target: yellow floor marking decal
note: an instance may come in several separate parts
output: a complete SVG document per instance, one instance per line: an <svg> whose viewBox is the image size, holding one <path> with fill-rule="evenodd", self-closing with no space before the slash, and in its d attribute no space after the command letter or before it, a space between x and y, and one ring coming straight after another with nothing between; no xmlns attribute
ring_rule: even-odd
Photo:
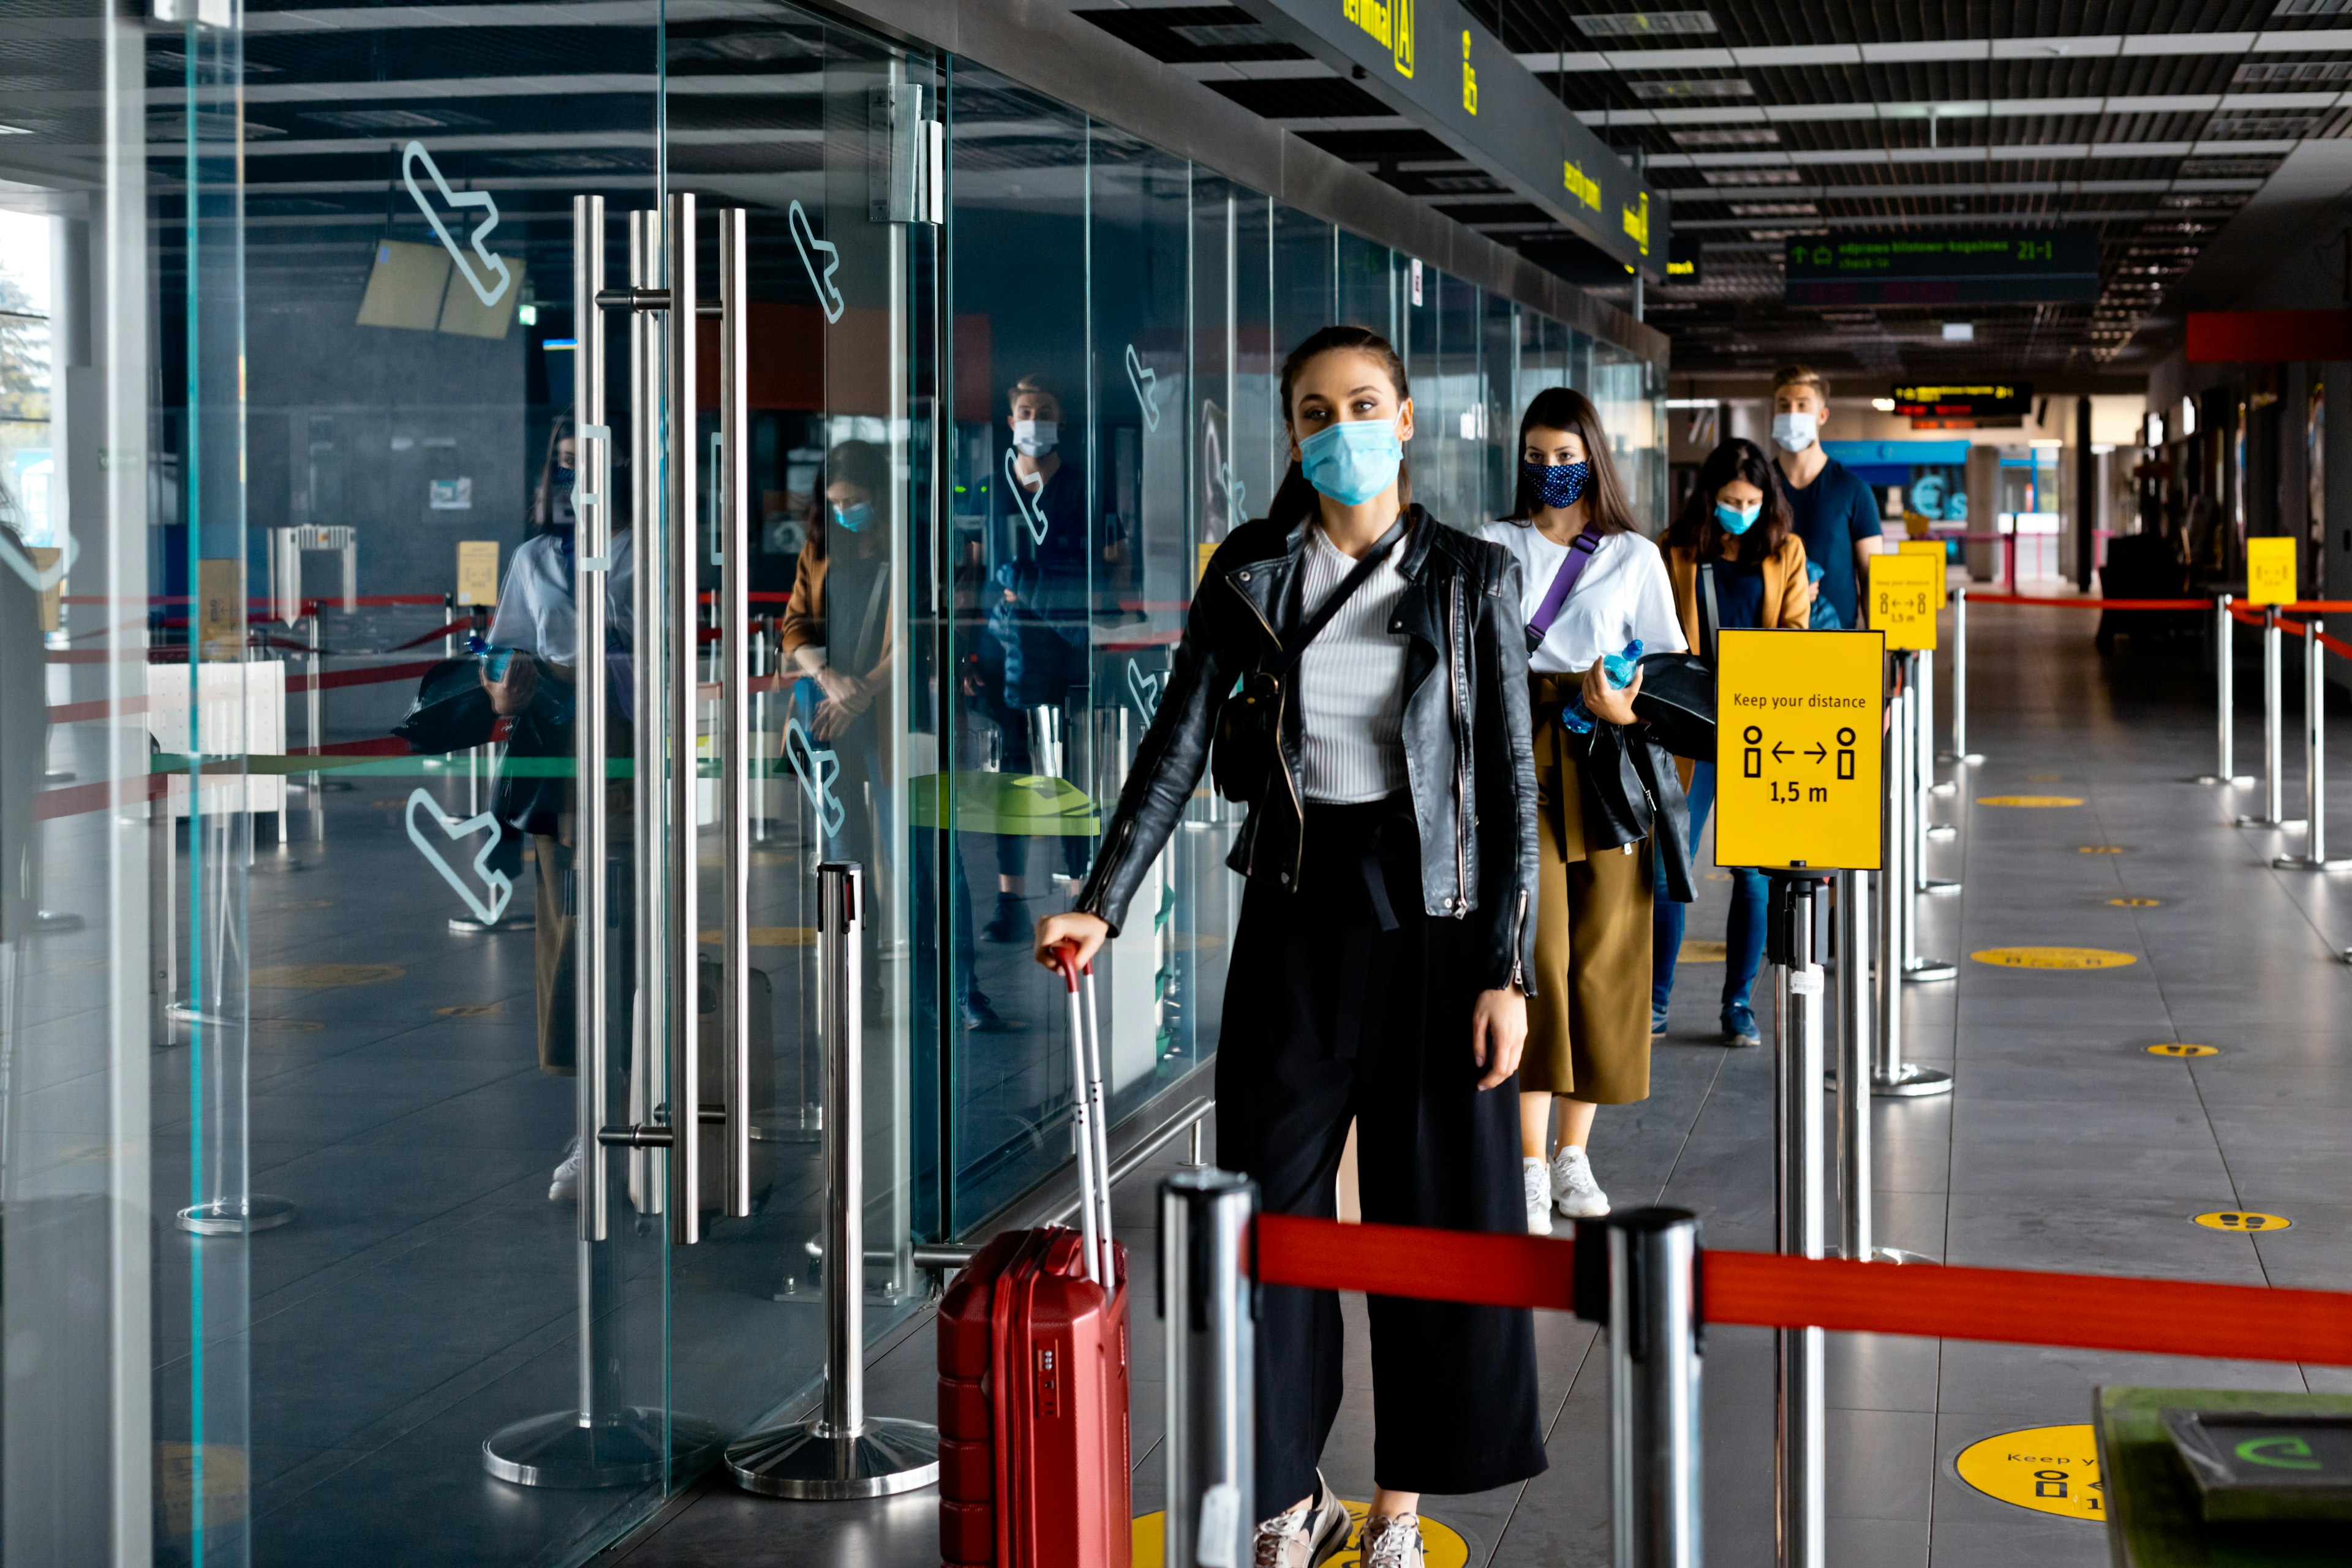
<svg viewBox="0 0 2352 1568"><path fill-rule="evenodd" d="M2107 900L2111 906L2129 908L2153 908L2161 906L2161 900L2150 898L2132 897L2124 897Z"/></svg>
<svg viewBox="0 0 2352 1568"><path fill-rule="evenodd" d="M2121 967L2137 963L2137 958L2130 953L2097 948L2062 946L2022 946L1982 949L1970 954L1974 962L2011 968L2053 970L2092 970Z"/></svg>
<svg viewBox="0 0 2352 1568"><path fill-rule="evenodd" d="M2048 808L2078 806L2084 803L2081 797L2057 795L2020 795L1983 796L1978 797L1976 804L1983 806L2030 808Z"/></svg>
<svg viewBox="0 0 2352 1568"><path fill-rule="evenodd" d="M250 985L260 989L297 989L327 988L376 984L400 979L406 973L403 967L392 964L325 963L306 964L257 966L250 971Z"/></svg>
<svg viewBox="0 0 2352 1568"><path fill-rule="evenodd" d="M1959 1479L1986 1496L2022 1508L2096 1523L2106 1518L2092 1427L2087 1423L2032 1428L1990 1436L1967 1447L1955 1459Z"/></svg>
<svg viewBox="0 0 2352 1568"><path fill-rule="evenodd" d="M2276 1231L2291 1227L2293 1222L2285 1216L2242 1211L2218 1211L2192 1216L2193 1223L2208 1228L2245 1233Z"/></svg>
<svg viewBox="0 0 2352 1568"><path fill-rule="evenodd" d="M2102 845L2078 847L2077 852L2083 854L2095 854L2105 855L2120 854L2126 852L2125 847Z"/></svg>
<svg viewBox="0 0 2352 1568"><path fill-rule="evenodd" d="M502 1014L504 1010L503 1004L494 1003L447 1006L436 1009L436 1015L446 1017L467 1018L493 1016Z"/></svg>
<svg viewBox="0 0 2352 1568"><path fill-rule="evenodd" d="M1454 1530L1424 1514L1420 1521L1425 1551L1426 1568L1466 1568L1470 1554L1466 1541ZM1164 1568L1164 1513L1157 1510L1133 1520L1131 1568ZM1328 1561L1328 1568L1359 1568L1361 1562L1359 1542L1369 1504L1341 1500L1352 1521L1349 1544Z"/></svg>
<svg viewBox="0 0 2352 1568"><path fill-rule="evenodd" d="M1685 940L1679 950L1678 963L1716 963L1727 962L1727 951L1726 942L1718 941Z"/></svg>
<svg viewBox="0 0 2352 1568"><path fill-rule="evenodd" d="M2218 1048L2208 1045L2183 1043L2159 1043L2144 1047L2148 1054L2172 1058L2200 1058L2220 1055Z"/></svg>

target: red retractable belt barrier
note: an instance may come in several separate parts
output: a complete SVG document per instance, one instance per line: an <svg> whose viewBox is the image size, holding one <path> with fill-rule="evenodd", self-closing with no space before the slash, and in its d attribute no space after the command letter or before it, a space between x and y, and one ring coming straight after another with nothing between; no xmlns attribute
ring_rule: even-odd
<svg viewBox="0 0 2352 1568"><path fill-rule="evenodd" d="M2315 601L2271 607L2284 611L2321 612L2333 608L2352 611L2352 602L2332 601ZM2318 635L2321 645L2340 657L2352 658L2352 646L2323 631ZM2261 610L2248 610L2234 605L2231 609L2232 617L2245 624L2260 626L2267 623ZM2289 631L2300 638L2308 634L2307 624L2282 613L2279 623L2283 630Z"/></svg>
<svg viewBox="0 0 2352 1568"><path fill-rule="evenodd" d="M1702 1266L1703 1318L1712 1323L1822 1329L2210 1358L2352 1365L2352 1293L1924 1264L1887 1265L1708 1249ZM1263 1215L1255 1220L1255 1274L1260 1282L1490 1305L1574 1310L1573 1241Z"/></svg>
<svg viewBox="0 0 2352 1568"><path fill-rule="evenodd" d="M1983 593L1971 590L1966 595L1969 604L1999 604L2100 610L2204 610L2212 608L2211 598L2147 598L2053 597Z"/></svg>

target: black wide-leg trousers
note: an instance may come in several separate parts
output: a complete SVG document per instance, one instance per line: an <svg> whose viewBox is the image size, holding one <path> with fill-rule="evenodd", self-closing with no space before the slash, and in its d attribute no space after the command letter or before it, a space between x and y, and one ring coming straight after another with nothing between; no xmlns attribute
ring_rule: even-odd
<svg viewBox="0 0 2352 1568"><path fill-rule="evenodd" d="M1230 963L1216 1072L1219 1162L1254 1178L1265 1213L1333 1217L1336 1174L1351 1119L1359 1127L1358 1172L1363 1217L1371 1222L1524 1234L1517 1079L1482 1093L1470 1038L1480 967L1468 962L1466 923L1423 913L1418 838L1406 795L1363 805L1309 805L1297 892L1265 874L1250 879ZM1377 1486L1404 1491L1467 1494L1525 1479L1544 1470L1531 1310L1370 1297ZM1336 1292L1266 1286L1256 1327L1256 1493L1259 1514L1269 1517L1308 1495L1342 1396L1343 1326Z"/></svg>

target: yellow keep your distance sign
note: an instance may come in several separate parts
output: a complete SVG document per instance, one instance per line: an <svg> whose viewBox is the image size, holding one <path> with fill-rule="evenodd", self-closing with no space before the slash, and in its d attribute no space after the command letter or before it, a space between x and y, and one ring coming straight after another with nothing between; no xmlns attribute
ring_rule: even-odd
<svg viewBox="0 0 2352 1568"><path fill-rule="evenodd" d="M1880 864L1885 638L1879 632L1726 630L1720 635L1717 678L1717 865L1769 868L1876 869Z"/></svg>
<svg viewBox="0 0 2352 1568"><path fill-rule="evenodd" d="M2249 605L2285 605L2294 601L2297 594L2297 562L2300 542L2285 535L2251 538L2245 542L2249 589L2244 602Z"/></svg>
<svg viewBox="0 0 2352 1568"><path fill-rule="evenodd" d="M1955 1461L1959 1479L1984 1495L2024 1509L2094 1522L2105 1521L2106 1513L2093 1429L2087 1423L2024 1429L1985 1438L1964 1448Z"/></svg>
<svg viewBox="0 0 2352 1568"><path fill-rule="evenodd" d="M1933 557L1907 552L1872 557L1868 574L1867 609L1871 626L1885 635L1888 648L1933 651L1937 646L1937 614L1945 591L1945 565L1940 554Z"/></svg>

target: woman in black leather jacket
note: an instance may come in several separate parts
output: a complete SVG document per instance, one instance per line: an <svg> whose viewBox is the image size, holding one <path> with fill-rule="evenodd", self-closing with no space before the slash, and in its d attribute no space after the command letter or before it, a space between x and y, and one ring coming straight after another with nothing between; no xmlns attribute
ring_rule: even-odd
<svg viewBox="0 0 2352 1568"><path fill-rule="evenodd" d="M1537 868L1535 791L1518 569L1507 551L1444 527L1407 500L1401 454L1414 419L1403 367L1386 341L1364 329L1333 327L1309 337L1286 362L1281 390L1296 461L1270 518L1243 525L1219 547L1202 579L1167 688L1074 911L1039 921L1036 955L1050 967L1062 943L1088 959L1109 935L1195 791L1216 737L1218 784L1252 805L1228 863L1248 878L1228 976L1217 1071L1219 1159L1256 1179L1267 1212L1331 1216L1335 1175L1351 1120L1359 1125L1360 1193L1366 1220L1508 1233L1524 1231L1515 1084L1533 979L1531 913ZM1544 1468L1529 1312L1372 1297L1376 1484L1363 1561L1420 1568L1419 1492L1475 1492L1524 1479ZM1256 1495L1281 1510L1259 1522L1257 1563L1311 1568L1346 1545L1349 1521L1316 1468L1341 1397L1341 1324L1334 1292L1267 1287L1257 1324Z"/></svg>

